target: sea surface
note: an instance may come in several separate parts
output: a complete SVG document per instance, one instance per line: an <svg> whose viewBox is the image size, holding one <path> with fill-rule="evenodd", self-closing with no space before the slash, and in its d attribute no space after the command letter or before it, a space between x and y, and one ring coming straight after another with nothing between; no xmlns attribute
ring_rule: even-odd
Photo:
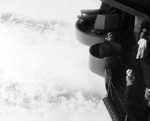
<svg viewBox="0 0 150 121"><path fill-rule="evenodd" d="M92 9L99 8L101 4L99 0L77 0L79 1L71 0L0 0L0 120L3 121L110 121L109 115L103 104L102 99L106 94L103 78L91 72L88 67L89 47L82 44L75 38L75 29L74 25L76 21L81 9Z"/></svg>

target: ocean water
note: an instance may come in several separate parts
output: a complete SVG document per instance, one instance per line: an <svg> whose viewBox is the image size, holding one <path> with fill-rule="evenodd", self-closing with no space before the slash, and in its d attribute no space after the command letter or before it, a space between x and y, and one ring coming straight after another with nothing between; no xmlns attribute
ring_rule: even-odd
<svg viewBox="0 0 150 121"><path fill-rule="evenodd" d="M90 9L99 8L100 4L101 4L99 0L82 0L78 1L72 0L32 0L28 1L24 0L0 0L0 120L5 121L110 121L109 115L101 99L106 95L106 92L103 78L91 72L88 68L88 47L80 43L75 37L74 26L76 20L77 20L76 16L80 14L80 9Z"/></svg>

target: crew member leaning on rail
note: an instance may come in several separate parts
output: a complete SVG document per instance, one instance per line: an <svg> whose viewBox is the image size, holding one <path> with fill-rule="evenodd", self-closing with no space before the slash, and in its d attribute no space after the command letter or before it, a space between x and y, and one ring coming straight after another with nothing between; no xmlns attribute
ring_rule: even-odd
<svg viewBox="0 0 150 121"><path fill-rule="evenodd" d="M127 74L126 77L126 88L125 95L125 99L130 102L132 101L132 97L131 99L132 96L133 84L135 80L135 78L133 74L132 69L127 69L126 74Z"/></svg>

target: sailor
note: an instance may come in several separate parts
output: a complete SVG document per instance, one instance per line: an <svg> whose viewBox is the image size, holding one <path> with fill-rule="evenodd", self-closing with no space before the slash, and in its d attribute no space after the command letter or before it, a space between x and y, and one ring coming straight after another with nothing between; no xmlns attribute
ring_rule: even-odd
<svg viewBox="0 0 150 121"><path fill-rule="evenodd" d="M147 29L145 28L143 28L140 34L140 40L138 41L138 45L139 45L136 57L136 59L140 59L144 58L144 56L147 46L146 34L147 36L146 32L147 34Z"/></svg>
<svg viewBox="0 0 150 121"><path fill-rule="evenodd" d="M124 95L126 100L130 102L131 100L130 101L132 92L133 86L133 85L135 78L132 72L132 69L127 69L126 74L126 88L125 95Z"/></svg>
<svg viewBox="0 0 150 121"><path fill-rule="evenodd" d="M102 43L101 44L99 50L99 57L102 58L112 56L112 48L113 38L114 40L112 33L110 32L108 32L106 38L105 36L105 41Z"/></svg>
<svg viewBox="0 0 150 121"><path fill-rule="evenodd" d="M121 47L119 43L118 45L117 41L116 43L117 39L114 33L112 32L108 32L105 38L105 41L100 44L99 51L99 57L102 58L106 57L115 56L117 57L117 55L120 59L122 52L121 51Z"/></svg>
<svg viewBox="0 0 150 121"><path fill-rule="evenodd" d="M139 45L136 57L136 59L140 60L141 65L142 67L144 80L147 87L148 86L150 85L150 22L144 21L141 23L141 29L140 31L138 45Z"/></svg>
<svg viewBox="0 0 150 121"><path fill-rule="evenodd" d="M150 46L149 48L150 44L150 23L146 21L143 21L141 25L140 35L139 38L138 45L138 49L136 57L136 59L140 59L143 60L148 63L150 60L150 54L149 56L150 50Z"/></svg>

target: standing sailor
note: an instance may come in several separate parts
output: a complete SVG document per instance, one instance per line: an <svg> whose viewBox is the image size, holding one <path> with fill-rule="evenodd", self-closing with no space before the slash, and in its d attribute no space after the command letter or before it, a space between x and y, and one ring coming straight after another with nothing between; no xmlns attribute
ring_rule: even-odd
<svg viewBox="0 0 150 121"><path fill-rule="evenodd" d="M125 99L130 102L131 100L132 95L130 94L132 94L133 86L133 85L135 78L132 72L132 69L127 69L126 74L127 74L126 77L126 88L125 95Z"/></svg>

